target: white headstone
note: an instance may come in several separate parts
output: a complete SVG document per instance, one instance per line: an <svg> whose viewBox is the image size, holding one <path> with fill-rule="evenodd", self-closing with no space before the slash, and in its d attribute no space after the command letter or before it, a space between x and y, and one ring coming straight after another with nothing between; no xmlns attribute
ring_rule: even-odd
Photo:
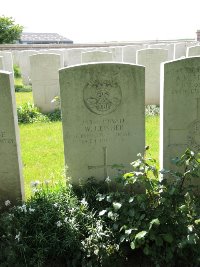
<svg viewBox="0 0 200 267"><path fill-rule="evenodd" d="M130 163L135 160L138 153L143 153L145 142L144 117L144 67L135 65L110 63L101 63L97 64L85 64L66 68L59 71L60 81L61 105L62 113L65 162L68 168L68 175L72 178L72 182L78 183L79 178L86 179L90 177L94 177L98 179L111 178L115 177L117 173L116 169L112 169L113 164L124 164L126 171L131 169Z"/></svg>
<svg viewBox="0 0 200 267"><path fill-rule="evenodd" d="M135 65L136 61L136 51L139 50L143 49L144 48L143 45L127 45L129 46L124 46L122 50L123 56L123 62L130 63L134 63Z"/></svg>
<svg viewBox="0 0 200 267"><path fill-rule="evenodd" d="M113 60L112 56L112 52L104 51L91 51L87 52L82 52L81 55L81 62L84 63L95 62L99 62L112 61Z"/></svg>
<svg viewBox="0 0 200 267"><path fill-rule="evenodd" d="M39 54L31 56L30 55L31 73L32 87L34 104L43 112L50 112L58 108L57 103L52 101L55 97L60 95L59 84L59 79L58 70L64 66L63 58L57 54Z"/></svg>
<svg viewBox="0 0 200 267"><path fill-rule="evenodd" d="M20 149L18 125L16 109L13 76L10 72L0 71L0 203L9 200L14 204L17 199L21 201L24 197L24 187L22 173L22 166L20 153Z"/></svg>
<svg viewBox="0 0 200 267"><path fill-rule="evenodd" d="M169 43L171 44L162 43L164 44L155 44L149 45L149 48L158 48L167 49L168 51L168 60L172 60L174 59L174 55L175 45L174 43Z"/></svg>
<svg viewBox="0 0 200 267"><path fill-rule="evenodd" d="M186 55L187 57L196 56L200 56L200 45L196 46L192 46L187 48Z"/></svg>
<svg viewBox="0 0 200 267"><path fill-rule="evenodd" d="M192 57L166 63L163 66L162 74L161 105L161 113L160 117L161 123L160 130L161 128L160 141L160 164L161 168L170 169L174 169L174 165L171 164L171 159L182 155L188 147L193 151L200 152L200 57Z"/></svg>
<svg viewBox="0 0 200 267"><path fill-rule="evenodd" d="M34 50L23 50L25 51L20 51L19 58L19 66L21 71L22 79L24 85L28 85L31 84L31 76L30 59L29 57L33 55L38 53L38 51Z"/></svg>
<svg viewBox="0 0 200 267"><path fill-rule="evenodd" d="M158 49L146 49L138 50L136 56L137 60L137 64L144 65L145 67L145 104L148 105L159 105L160 103L160 64L168 60L168 50L162 49L156 48Z"/></svg>
<svg viewBox="0 0 200 267"><path fill-rule="evenodd" d="M13 73L13 63L12 54L13 53L9 52L0 51L0 56L3 56L4 60L4 68L5 70Z"/></svg>
<svg viewBox="0 0 200 267"><path fill-rule="evenodd" d="M2 56L0 56L0 70L5 70L4 57Z"/></svg>

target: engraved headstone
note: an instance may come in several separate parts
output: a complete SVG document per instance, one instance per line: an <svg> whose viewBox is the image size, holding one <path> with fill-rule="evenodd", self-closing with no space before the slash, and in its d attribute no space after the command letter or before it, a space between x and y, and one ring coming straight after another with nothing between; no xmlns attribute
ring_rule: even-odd
<svg viewBox="0 0 200 267"><path fill-rule="evenodd" d="M137 64L139 64L145 66L145 104L148 105L159 105L160 103L160 64L168 60L168 50L164 49L155 48L155 49L151 48L150 49L146 49L138 50L136 56Z"/></svg>
<svg viewBox="0 0 200 267"><path fill-rule="evenodd" d="M87 51L89 52L85 51L87 52L82 52L81 55L81 61L82 63L97 62L111 61L113 60L112 53L113 52L103 51Z"/></svg>
<svg viewBox="0 0 200 267"><path fill-rule="evenodd" d="M125 169L131 170L130 163L135 160L138 153L143 153L145 142L144 115L144 67L129 64L111 63L101 63L97 64L86 64L65 68L59 71L60 81L61 108L62 112L63 130L65 157L65 162L68 168L68 174L76 184L80 178L86 179L90 177L94 177L98 179L111 178L117 174L117 170L111 167L115 164L120 164L124 165Z"/></svg>
<svg viewBox="0 0 200 267"><path fill-rule="evenodd" d="M24 198L24 187L22 173L22 168L19 143L19 137L18 126L15 101L14 86L13 76L11 73L4 71L0 71L0 206L5 200L10 200L14 204L18 198L20 200Z"/></svg>
<svg viewBox="0 0 200 267"><path fill-rule="evenodd" d="M162 70L161 103L161 131L160 138L161 136L160 145L160 168L171 169L175 166L171 164L171 159L177 156L181 156L187 148L189 148L196 152L200 152L200 57L192 57L190 58L182 59L175 61L165 63Z"/></svg>
<svg viewBox="0 0 200 267"><path fill-rule="evenodd" d="M56 54L40 54L40 53L36 55L30 56L31 70L31 75L33 95L34 104L43 112L50 112L54 110L58 107L56 102L52 102L54 98L60 95L58 70L63 67L64 64L62 55Z"/></svg>

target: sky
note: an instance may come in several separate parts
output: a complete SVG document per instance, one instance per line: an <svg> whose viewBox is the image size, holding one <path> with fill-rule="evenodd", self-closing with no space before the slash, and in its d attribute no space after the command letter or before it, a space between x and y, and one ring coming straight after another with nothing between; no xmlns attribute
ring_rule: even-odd
<svg viewBox="0 0 200 267"><path fill-rule="evenodd" d="M187 38L196 39L196 32L200 27L200 0L142 0L50 0L1 0L0 5L0 16L12 17L15 21L15 23L24 26L24 32L45 32L58 33L72 40L76 43L107 42L114 41L118 42L127 41L158 40L181 39Z"/></svg>

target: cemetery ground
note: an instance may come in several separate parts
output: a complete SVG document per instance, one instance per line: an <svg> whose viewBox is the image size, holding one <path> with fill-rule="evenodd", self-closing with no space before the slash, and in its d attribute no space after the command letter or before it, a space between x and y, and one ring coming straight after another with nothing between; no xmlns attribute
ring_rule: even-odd
<svg viewBox="0 0 200 267"><path fill-rule="evenodd" d="M26 202L21 205L11 208L8 199L5 203L5 209L9 209L0 218L0 267L13 266L68 267L72 266L79 267L121 266L170 267L196 267L200 266L200 207L199 198L189 189L184 187L191 174L199 177L200 169L200 156L188 150L182 157L176 158L175 164L181 166L179 174L171 172L172 177L179 176L175 183L168 183L166 179L158 181L159 116L146 116L146 145L150 146L147 159L141 155L132 165L133 171L124 175L120 175L114 185L109 181L98 183L91 179L86 184L79 187L63 184L64 159L61 121L51 122L44 121L29 123L19 123L23 168L23 172L25 179ZM32 104L32 96L30 92L16 92L17 105L22 105L28 101ZM139 194L135 192L135 184L141 189ZM30 182L35 193L31 195Z"/></svg>

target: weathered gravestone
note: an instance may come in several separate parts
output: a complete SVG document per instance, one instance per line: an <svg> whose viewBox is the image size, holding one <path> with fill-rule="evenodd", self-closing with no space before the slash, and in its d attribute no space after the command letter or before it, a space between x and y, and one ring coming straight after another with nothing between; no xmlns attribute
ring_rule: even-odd
<svg viewBox="0 0 200 267"><path fill-rule="evenodd" d="M58 108L57 103L52 101L55 97L60 95L58 70L64 66L64 60L62 56L58 54L40 54L40 53L36 55L30 56L31 70L31 75L33 95L34 104L43 112L49 112L53 111Z"/></svg>
<svg viewBox="0 0 200 267"><path fill-rule="evenodd" d="M13 77L11 73L3 71L0 71L0 205L4 200L9 200L13 203L15 203L17 199L24 199L24 193L21 161L19 143L19 136L16 109L14 90L14 86Z"/></svg>
<svg viewBox="0 0 200 267"><path fill-rule="evenodd" d="M157 48L153 49L149 48L151 49L146 49L138 50L136 55L137 63L137 64L144 65L145 67L145 104L148 105L160 105L160 64L163 62L168 60L168 50L164 49Z"/></svg>
<svg viewBox="0 0 200 267"><path fill-rule="evenodd" d="M161 123L160 130L161 128L160 141L160 168L171 169L175 166L171 163L171 159L182 155L188 147L194 151L200 152L200 58L196 57L192 57L190 58L182 59L166 63L163 66L162 72L161 101Z"/></svg>
<svg viewBox="0 0 200 267"><path fill-rule="evenodd" d="M131 169L130 163L135 160L138 153L143 153L145 142L144 115L144 67L134 65L115 63L101 63L97 64L88 64L65 68L59 71L60 81L61 107L62 112L65 158L65 162L68 168L68 173L74 183L78 182L79 178L85 179L93 176L98 179L103 179L108 176L111 178L117 174L117 170L111 167L115 164L124 164L126 171Z"/></svg>
<svg viewBox="0 0 200 267"><path fill-rule="evenodd" d="M112 53L113 52L103 51L89 51L87 52L82 52L81 55L81 63L98 62L108 61L112 61L113 60Z"/></svg>
<svg viewBox="0 0 200 267"><path fill-rule="evenodd" d="M123 62L132 63L136 64L136 51L145 48L145 45L127 45L122 48Z"/></svg>

